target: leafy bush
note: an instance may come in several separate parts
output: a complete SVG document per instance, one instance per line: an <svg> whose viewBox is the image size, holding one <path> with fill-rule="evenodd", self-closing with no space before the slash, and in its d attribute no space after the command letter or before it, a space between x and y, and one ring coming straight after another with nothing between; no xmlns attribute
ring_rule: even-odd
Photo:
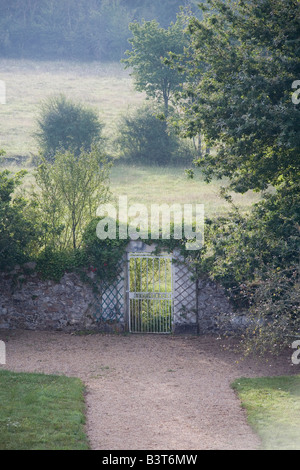
<svg viewBox="0 0 300 470"><path fill-rule="evenodd" d="M39 190L32 195L39 208L41 225L44 231L44 246L54 251L64 249L76 249L80 246L82 234L85 227L93 218L99 205L106 202L109 196L108 178L110 165L98 147L93 147L90 152L81 152L78 157L73 152L56 153L53 165L45 160L36 170L36 180Z"/></svg>
<svg viewBox="0 0 300 470"><path fill-rule="evenodd" d="M253 320L252 325L246 335L245 343L247 348L258 351L270 349L276 344L277 351L286 344L290 344L293 336L300 336L299 305L300 307L299 278L300 216L299 185L285 184L274 194L267 194L261 202L255 205L249 214L243 216L235 209L229 217L206 221L206 244L202 252L198 267L200 271L206 271L215 280L224 286L236 307L248 309L249 319Z"/></svg>
<svg viewBox="0 0 300 470"><path fill-rule="evenodd" d="M87 265L87 262L84 250L81 249L71 250L66 249L58 251L58 250L55 251L50 248L46 248L41 252L40 252L36 260L37 262L36 270L41 274L42 278L46 279L50 279L55 281L59 281L63 276L67 272L81 272L83 267L84 269Z"/></svg>
<svg viewBox="0 0 300 470"><path fill-rule="evenodd" d="M175 134L174 130L168 128L166 121L160 120L152 106L144 106L136 110L133 114L122 117L119 128L119 133L116 142L121 157L132 162L149 165L154 164L160 165L175 164L187 164L192 162L194 156L192 146L189 146L187 142L183 141Z"/></svg>
<svg viewBox="0 0 300 470"><path fill-rule="evenodd" d="M96 111L67 99L64 95L60 95L49 98L41 104L39 117L37 118L38 129L36 136L44 157L48 160L53 160L55 153L62 151L70 150L78 156L82 150L86 151L90 151L93 145L100 142L101 138L101 133L103 126L100 122Z"/></svg>
<svg viewBox="0 0 300 470"><path fill-rule="evenodd" d="M14 195L15 191L20 185L25 174L24 170L13 175L7 170L0 172L0 269L4 270L20 263L28 261L32 253L38 248L40 232L37 223L37 216L34 204L23 197Z"/></svg>
<svg viewBox="0 0 300 470"><path fill-rule="evenodd" d="M244 343L246 350L254 351L258 354L268 352L277 353L284 347L291 346L292 341L297 338L300 339L300 292L299 265L295 265L283 270L279 268L275 269L270 266L268 271L263 273L254 293L253 292L249 318L252 322L252 326L246 332Z"/></svg>

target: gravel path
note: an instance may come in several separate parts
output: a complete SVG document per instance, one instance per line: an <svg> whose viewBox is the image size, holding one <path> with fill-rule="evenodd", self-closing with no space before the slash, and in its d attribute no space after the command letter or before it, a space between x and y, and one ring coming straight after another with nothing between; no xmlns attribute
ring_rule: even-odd
<svg viewBox="0 0 300 470"><path fill-rule="evenodd" d="M0 338L6 342L7 362L4 368L16 371L39 372L80 377L86 385L87 421L87 430L92 450L152 450L257 449L259 441L246 422L245 415L235 394L229 385L236 377L247 376L278 375L294 373L290 357L282 357L271 362L259 362L252 359L242 360L234 353L224 348L224 341L208 337L185 337L130 335L119 336L103 335L78 336L52 332L10 331L0 331Z"/></svg>

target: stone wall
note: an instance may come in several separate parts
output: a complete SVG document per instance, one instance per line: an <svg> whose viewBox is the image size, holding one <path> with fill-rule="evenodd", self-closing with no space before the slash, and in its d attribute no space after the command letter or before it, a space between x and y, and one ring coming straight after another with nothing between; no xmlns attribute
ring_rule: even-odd
<svg viewBox="0 0 300 470"><path fill-rule="evenodd" d="M95 331L118 332L126 331L126 287L123 278L119 278L114 285L106 286L101 297L95 293L90 285L83 281L77 274L67 272L59 282L42 280L35 271L35 265L30 263L22 268L17 266L13 272L8 274L0 273L0 328L21 329L76 331ZM212 334L236 331L245 327L246 317L235 313L232 308L221 287L207 279L200 279L196 282L191 280L188 269L181 265L175 265L174 274L177 280L174 284L174 333ZM90 278L94 276L93 272L89 274Z"/></svg>
<svg viewBox="0 0 300 470"><path fill-rule="evenodd" d="M199 279L197 282L197 306L198 316L199 334L220 333L232 333L244 329L247 325L247 320L245 314L235 312L229 300L226 296L223 288L215 283L207 279Z"/></svg>
<svg viewBox="0 0 300 470"><path fill-rule="evenodd" d="M98 330L109 329L108 324L104 326L97 315L99 311L99 300L89 285L81 280L78 275L71 273L66 273L60 282L42 280L34 270L34 266L25 265L22 269L17 266L13 272L8 274L0 273L0 328L21 329L50 330L76 331L81 330ZM114 330L122 330L122 324L109 326Z"/></svg>

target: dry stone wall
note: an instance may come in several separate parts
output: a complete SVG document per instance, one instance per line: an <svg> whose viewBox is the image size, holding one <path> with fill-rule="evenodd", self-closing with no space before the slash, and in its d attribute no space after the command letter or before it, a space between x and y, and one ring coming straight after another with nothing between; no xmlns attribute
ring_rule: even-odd
<svg viewBox="0 0 300 470"><path fill-rule="evenodd" d="M69 332L76 331L90 331L123 332L127 330L126 311L126 284L121 277L116 282L115 286L107 286L101 297L97 295L91 285L85 282L76 273L66 273L60 282L43 280L35 270L34 262L22 267L17 266L12 273L0 273L0 328L11 329L56 330ZM181 265L176 265L174 269L174 274L177 280L174 284L174 333L213 334L232 332L243 329L246 325L246 316L238 314L234 311L222 288L206 278L196 281L191 281L188 270ZM93 279L94 273L87 273Z"/></svg>
<svg viewBox="0 0 300 470"><path fill-rule="evenodd" d="M247 317L242 313L235 312L229 300L226 296L223 288L210 280L206 278L197 280L197 307L199 331L200 334L221 333L229 333L242 330L247 326Z"/></svg>
<svg viewBox="0 0 300 470"><path fill-rule="evenodd" d="M80 279L79 275L72 273L66 273L60 282L42 280L34 270L29 274L17 266L14 271L8 274L0 273L0 328L46 330L62 330L67 332L84 330L82 331L105 329L116 330L122 330L121 321L117 325L109 324L103 325L98 315L99 310L99 299L90 285ZM27 272L30 266L25 266Z"/></svg>

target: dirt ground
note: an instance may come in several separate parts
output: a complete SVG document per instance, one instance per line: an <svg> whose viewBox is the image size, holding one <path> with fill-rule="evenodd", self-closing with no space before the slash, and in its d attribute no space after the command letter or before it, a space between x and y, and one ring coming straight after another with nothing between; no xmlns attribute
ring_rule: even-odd
<svg viewBox="0 0 300 470"><path fill-rule="evenodd" d="M100 335L79 336L53 332L11 331L0 331L0 339L6 342L7 364L1 368L17 371L38 372L80 377L86 385L86 405L87 423L86 428L92 450L242 450L258 448L260 441L247 424L244 411L230 384L235 378L242 377L291 374L300 372L291 362L291 353L270 361L246 359L226 348L228 342L213 337L138 335Z"/></svg>

